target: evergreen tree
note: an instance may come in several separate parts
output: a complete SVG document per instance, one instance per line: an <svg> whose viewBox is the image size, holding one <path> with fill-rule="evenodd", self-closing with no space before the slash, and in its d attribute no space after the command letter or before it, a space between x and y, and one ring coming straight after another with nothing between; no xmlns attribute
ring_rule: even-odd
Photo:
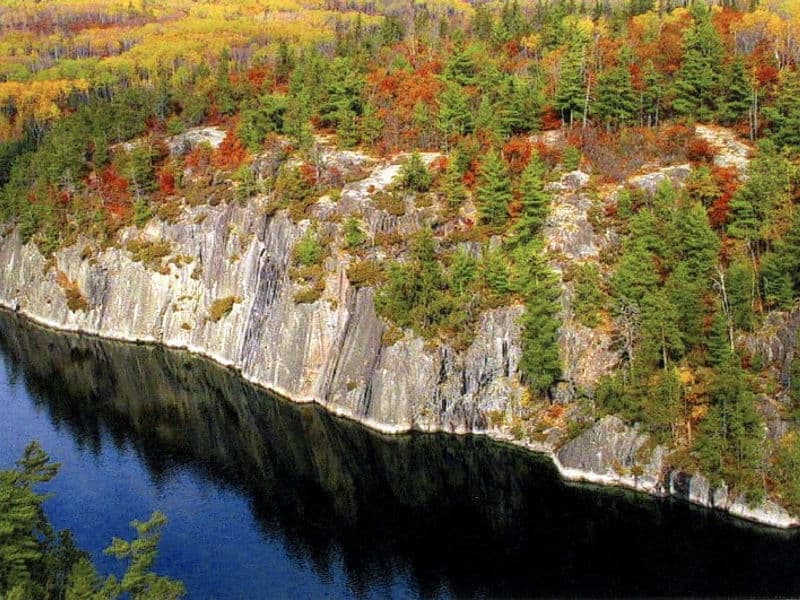
<svg viewBox="0 0 800 600"><path fill-rule="evenodd" d="M481 275L485 286L490 292L492 297L490 299L493 304L497 301L505 298L511 291L511 277L507 260L503 252L498 248L485 250L480 266Z"/></svg>
<svg viewBox="0 0 800 600"><path fill-rule="evenodd" d="M643 339L644 356L656 363L660 361L661 365L665 370L668 366L671 358L680 358L685 350L685 346L679 323L680 314L667 295L662 289L648 292L641 300L641 331Z"/></svg>
<svg viewBox="0 0 800 600"><path fill-rule="evenodd" d="M732 352L727 318L721 309L718 306L713 315L711 326L707 334L706 345L708 352L708 361L711 366L718 367L726 362L729 358Z"/></svg>
<svg viewBox="0 0 800 600"><path fill-rule="evenodd" d="M593 263L585 263L577 268L573 279L574 283L574 301L573 309L576 316L583 325L592 328L596 327L600 323L599 310L603 308L605 301L605 295L602 288L602 282L598 266Z"/></svg>
<svg viewBox="0 0 800 600"><path fill-rule="evenodd" d="M738 57L725 71L722 87L724 93L719 104L718 117L721 123L730 125L741 121L747 117L751 108L753 100L753 84L747 73L744 61Z"/></svg>
<svg viewBox="0 0 800 600"><path fill-rule="evenodd" d="M459 248L453 256L450 272L451 285L453 290L456 294L461 295L465 293L477 276L478 268L477 260L463 248Z"/></svg>
<svg viewBox="0 0 800 600"><path fill-rule="evenodd" d="M242 111L238 134L241 140L250 151L255 152L261 151L263 142L268 134L283 131L284 117L286 110L286 97L277 95L267 95L259 97L256 107L247 108Z"/></svg>
<svg viewBox="0 0 800 600"><path fill-rule="evenodd" d="M693 169L686 182L685 187L687 193L691 199L702 204L704 208L709 208L712 204L720 195L720 191L708 166L703 165L697 168Z"/></svg>
<svg viewBox="0 0 800 600"><path fill-rule="evenodd" d="M793 293L792 270L787 270L785 262L778 253L771 252L764 255L761 261L761 282L764 300L767 306L773 308L785 309L790 308L794 294Z"/></svg>
<svg viewBox="0 0 800 600"><path fill-rule="evenodd" d="M283 127L284 133L296 142L300 148L308 148L311 144L313 140L313 132L310 124L310 120L312 115L311 100L308 94L303 91L293 94L288 94L286 108L284 115Z"/></svg>
<svg viewBox="0 0 800 600"><path fill-rule="evenodd" d="M439 110L437 122L437 127L447 139L466 134L472 131L473 124L467 96L459 85L447 81L443 90L439 97Z"/></svg>
<svg viewBox="0 0 800 600"><path fill-rule="evenodd" d="M585 42L576 34L571 41L561 63L560 76L558 81L554 99L554 106L561 114L562 121L566 124L573 125L577 115L581 115L585 107L585 87L584 83L585 73Z"/></svg>
<svg viewBox="0 0 800 600"><path fill-rule="evenodd" d="M466 188L463 182L463 174L460 168L459 152L455 151L451 156L446 169L441 180L441 192L444 194L447 207L450 213L456 213L461 207L466 200L468 196Z"/></svg>
<svg viewBox="0 0 800 600"><path fill-rule="evenodd" d="M796 210L793 213L791 223L789 228L785 235L775 244L776 255L775 268L785 275L789 277L793 291L793 299L800 295L800 211Z"/></svg>
<svg viewBox="0 0 800 600"><path fill-rule="evenodd" d="M522 354L520 362L520 369L532 390L539 395L545 395L561 376L562 368L559 352L558 333L560 324L558 319L560 288L557 277L548 264L541 249L534 243L528 247L527 260L518 266L521 272L522 292L525 302L525 312L521 320L522 328Z"/></svg>
<svg viewBox="0 0 800 600"><path fill-rule="evenodd" d="M764 113L770 121L771 138L779 147L788 146L795 149L800 148L800 74L791 69L784 69L781 73L778 95L773 106L764 109Z"/></svg>
<svg viewBox="0 0 800 600"><path fill-rule="evenodd" d="M653 126L658 126L660 122L662 107L666 93L666 86L663 75L654 65L652 60L648 60L645 64L642 73L643 87L640 93L640 108L642 125Z"/></svg>
<svg viewBox="0 0 800 600"><path fill-rule="evenodd" d="M483 54L478 46L453 53L447 62L444 69L444 76L447 81L451 81L461 86L472 86L477 84L477 74L478 70L475 57Z"/></svg>
<svg viewBox="0 0 800 600"><path fill-rule="evenodd" d="M399 176L400 180L400 184L402 188L420 193L425 192L429 190L433 180L433 176L429 171L422 158L420 152L414 151L401 168Z"/></svg>
<svg viewBox="0 0 800 600"><path fill-rule="evenodd" d="M544 225L550 210L551 198L549 193L545 188L544 182L545 166L537 157L533 157L523 172L520 181L520 197L522 205L522 211L520 217L514 225L515 241L522 244L528 244L537 236Z"/></svg>
<svg viewBox="0 0 800 600"><path fill-rule="evenodd" d="M492 149L487 155L481 167L478 186L476 190L476 198L482 223L492 226L501 226L505 224L508 218L508 205L512 198L511 180L507 166L498 153Z"/></svg>
<svg viewBox="0 0 800 600"><path fill-rule="evenodd" d="M129 562L128 568L122 578L117 582L113 577L106 581L102 588L104 592L109 591L117 595L128 594L135 599L150 600L177 600L185 595L185 587L181 582L153 574L152 570L157 554L157 549L161 536L161 530L167 522L166 517L161 512L155 512L146 522L134 521L130 524L137 532L137 538L131 542L115 537L105 553Z"/></svg>
<svg viewBox="0 0 800 600"><path fill-rule="evenodd" d="M779 152L771 141L765 140L758 145L758 155L748 165L746 182L737 191L730 203L731 217L728 233L733 237L758 242L762 240L773 241L777 240L783 230L788 219L788 212L791 208L791 193L795 170L792 164L783 153Z"/></svg>
<svg viewBox="0 0 800 600"><path fill-rule="evenodd" d="M743 257L732 262L727 271L726 281L727 285L727 291L733 323L736 328L751 330L755 324L755 315L753 307L755 299L756 285L755 275L751 262Z"/></svg>
<svg viewBox="0 0 800 600"><path fill-rule="evenodd" d="M506 136L502 126L503 122L503 116L498 109L499 107L493 102L488 94L483 94L481 98L475 118L475 130L484 135L489 135L492 142L497 143Z"/></svg>
<svg viewBox="0 0 800 600"><path fill-rule="evenodd" d="M654 434L659 441L666 442L674 441L677 425L680 421L683 404L683 388L677 371L674 367L665 370L659 375L651 393L645 394L644 409L644 419L647 429Z"/></svg>
<svg viewBox="0 0 800 600"><path fill-rule="evenodd" d="M381 138L383 131L383 123L379 117L378 112L373 103L366 102L360 119L358 123L358 136L362 143L367 145L371 145Z"/></svg>
<svg viewBox="0 0 800 600"><path fill-rule="evenodd" d="M677 324L680 329L682 338L688 349L701 343L702 339L705 313L704 296L708 288L705 282L692 276L689 266L682 261L675 268L667 280L664 287L668 300L677 312Z"/></svg>
<svg viewBox="0 0 800 600"><path fill-rule="evenodd" d="M230 52L226 49L222 51L218 62L216 80L216 88L215 99L217 108L222 115L232 115L236 110L237 106L233 88L230 79L229 62L230 64Z"/></svg>
<svg viewBox="0 0 800 600"><path fill-rule="evenodd" d="M605 71L599 76L593 111L597 118L608 127L618 127L632 124L637 116L638 102L637 94L633 87L630 71L631 54L629 50L620 52L620 64Z"/></svg>
<svg viewBox="0 0 800 600"><path fill-rule="evenodd" d="M719 68L723 61L723 45L713 25L709 8L703 2L697 2L692 5L693 24L686 32L683 45L684 53L682 65L675 77L673 107L678 115L704 121L710 120L715 113L720 93L720 77Z"/></svg>
<svg viewBox="0 0 800 600"><path fill-rule="evenodd" d="M434 334L438 325L443 322L452 310L452 305L445 293L447 289L447 279L436 253L436 243L431 230L426 227L421 230L412 241L411 260L407 263L396 263L390 266L387 284L380 289L375 300L376 308L380 314L390 319L401 327L411 327L420 336L428 338Z"/></svg>
<svg viewBox="0 0 800 600"><path fill-rule="evenodd" d="M624 304L633 304L638 305L647 293L658 286L660 279L655 267L655 256L649 251L638 244L632 244L625 250L617 270L612 277L612 288L616 297Z"/></svg>
<svg viewBox="0 0 800 600"><path fill-rule="evenodd" d="M760 471L763 460L764 427L755 406L754 397L745 373L739 364L738 356L732 355L719 367L710 395L712 404L708 414L702 423L696 443L696 448L702 471L710 476L714 483L724 482L744 490L752 500L764 495Z"/></svg>
<svg viewBox="0 0 800 600"><path fill-rule="evenodd" d="M719 250L719 240L710 226L706 211L701 204L695 203L687 208L676 211L675 218L675 228L678 235L678 243L675 251L686 266L691 277L704 282L716 263Z"/></svg>

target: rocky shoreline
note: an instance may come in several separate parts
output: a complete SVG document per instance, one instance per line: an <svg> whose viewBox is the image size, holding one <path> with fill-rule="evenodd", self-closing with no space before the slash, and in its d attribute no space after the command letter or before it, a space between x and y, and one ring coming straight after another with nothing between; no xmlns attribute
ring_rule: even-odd
<svg viewBox="0 0 800 600"><path fill-rule="evenodd" d="M387 326L375 313L372 287L352 285L346 273L354 258L342 245L340 223L350 215L360 215L368 240L384 234L411 236L432 214L429 208L413 208L398 217L374 206L374 194L387 187L400 169L397 164L364 165L368 158L352 153L340 153L330 160L365 176L344 186L336 202L324 196L312 208L312 216L330 245L323 267L325 290L313 301L297 301L302 286L292 279L292 250L311 225L309 220L294 222L285 211L271 212L263 196L242 205L236 203L182 207L179 215L171 220L153 219L143 228L121 229L113 246L100 247L90 239L79 240L47 257L12 228L0 233L0 305L51 329L89 334L113 340L154 343L194 353L236 370L245 380L294 402L315 402L333 413L389 435L412 431L480 434L550 456L564 479L627 487L661 497L670 495L755 522L782 528L797 527L800 521L772 501L750 508L742 497L723 488L713 489L702 475L673 472L667 467L667 448L654 446L646 434L609 415L569 440L564 422L538 429L526 421L531 412L519 374L521 305L497 307L481 315L469 347L433 346L405 331L398 339L387 340ZM554 187L554 211L544 234L558 269L597 256L606 240L588 223L589 199L583 189L589 177L577 171L565 174ZM576 389L588 389L618 361L608 334L581 326L569 313L570 288L565 285L563 325L559 344L566 372L555 397L559 407L575 408ZM674 169L649 175L642 187L662 178L686 175ZM371 249L374 258L382 259L380 247Z"/></svg>
<svg viewBox="0 0 800 600"><path fill-rule="evenodd" d="M294 396L287 390L265 385L256 379L247 376L239 365L202 347L169 343L151 336L124 336L112 331L91 331L32 311L21 304L18 299L10 300L4 296L0 298L0 307L45 328L58 332L69 332L131 343L161 344L171 348L183 350L202 356L231 369L248 382L263 388L287 401L301 403L315 402L337 416L349 419L378 432L392 435L415 431L483 435L500 442L511 444L548 457L564 480L627 488L658 497L671 496L707 508L722 511L750 522L782 529L798 527L800 522L771 500L752 508L740 497L728 494L725 488L714 489L703 475L692 475L678 471L665 471L663 467L666 449L662 447L654 448L647 465L637 465L636 456L648 442L648 436L627 425L615 416L604 417L591 428L559 448L550 443L516 439L506 431L488 429L444 428L429 425L403 426L389 424L370 418L361 417L346 408L312 398Z"/></svg>

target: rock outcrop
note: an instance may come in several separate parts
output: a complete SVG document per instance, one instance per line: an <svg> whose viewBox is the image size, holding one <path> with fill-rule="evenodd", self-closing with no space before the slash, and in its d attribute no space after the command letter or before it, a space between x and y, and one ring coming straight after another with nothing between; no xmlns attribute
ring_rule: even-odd
<svg viewBox="0 0 800 600"><path fill-rule="evenodd" d="M666 449L652 446L645 434L613 417L606 417L558 450L563 434L554 426L541 437L512 434L514 419L525 413L525 396L519 370L521 350L519 317L523 306L515 305L488 310L480 318L469 347L431 346L407 332L398 342L390 338L375 311L372 288L352 286L346 274L352 258L339 247L335 234L344 215L359 213L369 238L388 232L413 233L426 217L425 208L411 210L397 217L375 207L370 196L387 186L400 168L394 165L377 165L368 177L346 185L338 202L323 199L313 208L323 232L332 240L325 263L325 291L313 302L297 302L300 285L291 279L292 249L310 225L308 221L293 222L284 210L272 213L262 197L245 204L187 207L174 221L152 220L143 230L123 229L115 246L101 249L87 239L61 249L48 259L13 228L0 235L0 304L52 328L87 333L119 340L151 342L195 352L238 370L244 378L297 402L313 402L381 431L393 433L412 430L486 434L551 455L564 477L630 487L655 494L670 493L750 519L781 526L798 524L774 505L752 510L737 497L709 503L701 493L684 494L664 470ZM579 171L564 177L549 227L549 244L566 261L596 260L605 238L596 235L587 218L592 201L581 190L589 179ZM586 387L616 361L608 337L567 318L560 334L570 387ZM567 285L564 311L569 318L569 289Z"/></svg>

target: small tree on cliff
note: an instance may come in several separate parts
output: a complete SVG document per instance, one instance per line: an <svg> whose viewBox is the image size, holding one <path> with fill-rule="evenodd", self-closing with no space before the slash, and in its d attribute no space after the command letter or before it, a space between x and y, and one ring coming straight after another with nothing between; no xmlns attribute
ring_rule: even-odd
<svg viewBox="0 0 800 600"><path fill-rule="evenodd" d="M496 151L491 150L487 156L481 168L479 186L475 193L482 223L492 226L501 226L505 224L508 218L508 206L512 196L512 191L510 175L505 163Z"/></svg>

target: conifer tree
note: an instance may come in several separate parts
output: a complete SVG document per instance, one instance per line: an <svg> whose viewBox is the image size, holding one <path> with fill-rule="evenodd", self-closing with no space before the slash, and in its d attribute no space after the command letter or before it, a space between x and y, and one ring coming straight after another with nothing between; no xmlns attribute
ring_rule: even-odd
<svg viewBox="0 0 800 600"><path fill-rule="evenodd" d="M706 341L706 347L708 351L708 361L713 367L717 367L724 363L732 352L727 318L721 309L717 308L714 312L712 319L711 326L707 334Z"/></svg>
<svg viewBox="0 0 800 600"><path fill-rule="evenodd" d="M562 121L570 126L574 124L576 117L584 112L585 104L585 42L576 34L570 44L562 60L559 78L554 99L554 106L561 114Z"/></svg>
<svg viewBox="0 0 800 600"><path fill-rule="evenodd" d="M660 361L662 368L667 369L670 363L670 358L679 358L686 351L679 323L680 314L667 295L663 290L657 289L646 294L641 301L641 329L644 340L644 356L657 363Z"/></svg>
<svg viewBox="0 0 800 600"><path fill-rule="evenodd" d="M678 244L676 250L687 267L689 276L700 281L705 281L715 265L719 249L719 240L709 224L707 213L700 203L694 203L689 207L676 212L676 229L678 236Z"/></svg>
<svg viewBox="0 0 800 600"><path fill-rule="evenodd" d="M453 256L452 263L450 270L450 277L453 291L459 295L464 294L475 279L478 271L478 264L476 259L463 248L459 248Z"/></svg>
<svg viewBox="0 0 800 600"><path fill-rule="evenodd" d="M522 329L522 353L520 368L532 390L539 395L545 395L561 376L562 368L559 352L558 336L559 326L558 314L560 309L559 301L560 289L557 277L548 264L538 243L534 242L527 247L527 260L518 266L521 272L522 292L525 303L525 312L521 319Z"/></svg>
<svg viewBox="0 0 800 600"><path fill-rule="evenodd" d="M787 69L782 71L777 98L773 106L764 109L764 113L770 121L771 139L779 146L789 146L796 149L800 147L800 76L795 70Z"/></svg>
<svg viewBox="0 0 800 600"><path fill-rule="evenodd" d="M477 74L478 70L474 56L476 53L475 48L470 48L453 53L444 68L444 76L447 80L455 83L461 86L474 86L477 82Z"/></svg>
<svg viewBox="0 0 800 600"><path fill-rule="evenodd" d="M667 280L664 288L670 303L674 306L678 316L677 323L681 331L681 336L688 348L701 344L705 314L704 295L708 289L707 280L699 280L691 275L689 266L682 261L675 268Z"/></svg>
<svg viewBox="0 0 800 600"><path fill-rule="evenodd" d="M674 82L674 94L673 109L681 116L707 121L711 119L715 113L720 91L720 77L719 68L723 61L723 46L713 25L709 8L703 2L695 2L692 6L693 25L687 31L684 38L684 53L683 62Z"/></svg>
<svg viewBox="0 0 800 600"><path fill-rule="evenodd" d="M451 156L446 169L441 179L441 190L445 197L445 201L449 212L454 213L459 210L468 197L466 188L463 182L463 174L460 168L459 152L455 151Z"/></svg>
<svg viewBox="0 0 800 600"><path fill-rule="evenodd" d="M738 58L725 70L722 88L724 93L719 105L718 118L722 124L734 124L746 118L752 106L753 84L748 75L742 58Z"/></svg>
<svg viewBox="0 0 800 600"><path fill-rule="evenodd" d="M607 70L599 77L595 101L593 105L593 111L601 122L610 128L631 125L637 116L638 101L637 94L633 87L630 71L630 51L622 51L620 55L620 64Z"/></svg>
<svg viewBox="0 0 800 600"><path fill-rule="evenodd" d="M449 139L454 136L460 136L472 131L473 125L472 115L469 108L468 99L461 86L452 82L447 82L439 98L439 110L437 122L437 126L444 136Z"/></svg>
<svg viewBox="0 0 800 600"><path fill-rule="evenodd" d="M508 218L508 206L512 197L511 178L507 167L498 153L493 148L487 155L480 171L479 185L476 191L476 198L482 223L492 226L501 226L505 224Z"/></svg>
<svg viewBox="0 0 800 600"><path fill-rule="evenodd" d="M662 73L655 67L652 60L647 60L643 68L642 79L644 84L640 94L641 125L658 126L660 122L662 107L666 93L666 87Z"/></svg>
<svg viewBox="0 0 800 600"><path fill-rule="evenodd" d="M785 309L790 307L793 297L792 275L794 271L786 269L785 264L779 253L771 252L763 256L761 262L761 282L764 301L768 307Z"/></svg>
<svg viewBox="0 0 800 600"><path fill-rule="evenodd" d="M544 165L537 157L533 157L523 172L520 181L520 197L522 205L522 212L513 229L516 243L527 244L536 237L544 225L550 209L551 198L544 185Z"/></svg>
<svg viewBox="0 0 800 600"><path fill-rule="evenodd" d="M711 409L702 424L696 445L697 452L703 472L709 474L715 484L725 481L729 485L736 486L745 491L752 500L763 495L763 483L760 473L763 457L764 426L755 406L753 392L736 355L732 354L719 367L710 395L712 402Z"/></svg>

